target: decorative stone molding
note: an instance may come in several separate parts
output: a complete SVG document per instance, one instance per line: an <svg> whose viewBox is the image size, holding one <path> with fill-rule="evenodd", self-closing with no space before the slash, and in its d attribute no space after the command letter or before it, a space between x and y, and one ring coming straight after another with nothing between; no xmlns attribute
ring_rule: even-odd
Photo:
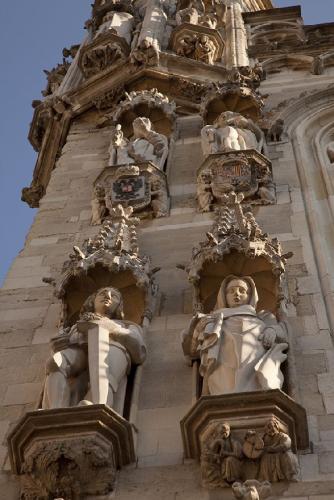
<svg viewBox="0 0 334 500"><path fill-rule="evenodd" d="M194 288L194 311L208 312L212 309L220 284L225 277L230 274L240 275L240 274L252 276L256 284L259 294L259 310L266 310L276 312L285 295L284 275L286 259L292 257L291 253L282 255L281 245L276 238L271 239L259 226L256 221L250 207L241 205L243 198L243 193L236 194L232 192L221 199L222 207L216 211L215 220L211 229L207 234L207 240L193 248L191 262L187 267L178 266L187 271L189 280Z"/></svg>
<svg viewBox="0 0 334 500"><path fill-rule="evenodd" d="M176 96L191 100L191 101L196 103L200 103L204 94L206 91L206 86L200 83L192 82L183 78L173 77L171 78L170 91L171 93Z"/></svg>
<svg viewBox="0 0 334 500"><path fill-rule="evenodd" d="M120 203L123 207L131 206L140 218L150 217L162 217L168 215L168 188L166 174L150 162L129 166L113 167L107 167L99 176L95 182L94 198L92 203L93 211L93 218L92 223L99 224L111 213L113 208ZM103 215L99 217L94 210Z"/></svg>
<svg viewBox="0 0 334 500"><path fill-rule="evenodd" d="M217 30L201 25L196 25L188 23L183 23L175 28L172 33L170 41L170 49L180 55L194 59L211 65L222 60L225 45L221 34Z"/></svg>
<svg viewBox="0 0 334 500"><path fill-rule="evenodd" d="M203 118L205 123L213 123L216 118L224 111L228 110L229 111L240 112L242 115L256 120L261 117L262 110L264 106L264 101L260 93L247 86L242 86L236 83L222 83L224 84L213 83L208 89L206 93L202 99L200 112Z"/></svg>
<svg viewBox="0 0 334 500"><path fill-rule="evenodd" d="M217 205L221 205L226 198L226 194L233 191L242 193L246 201L255 204L272 204L276 202L275 186L273 182L272 169L271 163L266 157L254 150L246 150L224 153L210 154L204 161L197 172L197 195L200 211L207 212L213 210Z"/></svg>
<svg viewBox="0 0 334 500"><path fill-rule="evenodd" d="M130 48L125 40L112 32L112 30L110 30L101 34L92 42L82 47L79 59L78 64L85 78L89 78L101 72L109 69L114 65L125 61L129 54Z"/></svg>
<svg viewBox="0 0 334 500"><path fill-rule="evenodd" d="M106 495L111 493L114 489L117 470L135 460L134 448L131 424L106 405L91 405L79 407L37 411L27 413L19 422L8 437L9 453L13 473L19 476L21 483L21 497L26 500L31 500L63 497L67 499L80 498L84 495Z"/></svg>
<svg viewBox="0 0 334 500"><path fill-rule="evenodd" d="M259 433L263 432L266 423L273 417L279 421L284 432L290 436L293 451L309 449L309 441L306 412L304 408L283 392L277 389L273 390L213 396L202 396L193 406L180 422L185 457L200 460L202 449L213 429L218 423L228 422L235 437L242 441L247 430L252 429ZM253 477L247 479L257 479Z"/></svg>

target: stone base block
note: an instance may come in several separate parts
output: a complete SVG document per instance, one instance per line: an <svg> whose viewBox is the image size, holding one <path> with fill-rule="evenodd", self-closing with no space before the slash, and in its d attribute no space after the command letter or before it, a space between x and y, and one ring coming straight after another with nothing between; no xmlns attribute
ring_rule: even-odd
<svg viewBox="0 0 334 500"><path fill-rule="evenodd" d="M16 426L8 438L9 452L12 470L16 474L20 476L23 499L45 499L61 497L73 499L80 498L84 495L106 495L113 491L117 469L134 461L135 457L131 424L106 405L91 405L79 407L35 411L26 414Z"/></svg>
<svg viewBox="0 0 334 500"><path fill-rule="evenodd" d="M306 413L304 409L292 399L280 390L269 390L271 391L251 392L213 396L202 396L195 404L181 421L181 429L184 448L186 458L200 459L202 446L211 427L218 423L226 422L230 425L232 434L242 442L247 431L252 430L262 433L268 420L274 417L278 419L284 432L291 437L293 451L309 449L309 442Z"/></svg>

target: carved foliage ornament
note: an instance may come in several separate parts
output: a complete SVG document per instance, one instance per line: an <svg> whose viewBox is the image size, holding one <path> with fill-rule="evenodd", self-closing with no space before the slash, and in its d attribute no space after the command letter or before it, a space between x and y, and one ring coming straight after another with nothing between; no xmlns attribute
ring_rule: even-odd
<svg viewBox="0 0 334 500"><path fill-rule="evenodd" d="M56 498L77 499L85 495L105 495L113 491L116 476L115 461L110 444L94 438L67 439L62 442L50 440L34 444L26 454L26 459L23 465L21 478L22 496L23 500L47 500L51 497Z"/></svg>
<svg viewBox="0 0 334 500"><path fill-rule="evenodd" d="M129 53L129 47L125 40L111 32L106 32L98 36L93 42L88 44L83 47L80 53L79 66L86 78L93 76L101 71L107 70L116 63L120 63L126 59Z"/></svg>

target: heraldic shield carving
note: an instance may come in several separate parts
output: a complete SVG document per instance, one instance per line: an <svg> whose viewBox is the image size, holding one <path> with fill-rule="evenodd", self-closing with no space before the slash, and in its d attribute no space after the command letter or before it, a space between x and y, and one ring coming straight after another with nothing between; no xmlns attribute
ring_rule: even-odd
<svg viewBox="0 0 334 500"><path fill-rule="evenodd" d="M117 167L106 167L95 182L92 204L92 225L100 225L114 207L120 204L126 207L131 206L140 218L151 217L162 217L168 215L168 190L166 176L162 171L150 162L144 162L137 165L129 165Z"/></svg>

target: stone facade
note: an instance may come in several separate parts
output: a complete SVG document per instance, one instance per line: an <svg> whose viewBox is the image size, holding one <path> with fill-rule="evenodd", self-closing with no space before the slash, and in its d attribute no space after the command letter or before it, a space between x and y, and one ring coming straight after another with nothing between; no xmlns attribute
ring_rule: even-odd
<svg viewBox="0 0 334 500"><path fill-rule="evenodd" d="M179 422L199 403L199 360L186 364L179 334L189 327L196 303L194 281L189 274L192 250L207 238L210 248L219 243L213 230L215 204L223 211L233 186L238 196L244 192L240 171L233 166L233 183L216 175L222 195L218 204L208 198L208 210L201 210L198 201L198 171L206 160L201 143L201 131L226 111L242 115L243 119L232 123L225 138L253 140L243 120L255 122L263 137L260 150L253 153L265 157L274 191L269 203L258 203L251 198L239 201L246 212L246 201L252 208L251 228L246 238L250 248L263 237L270 239L281 262L276 275L268 266L263 281L254 273L262 307L287 323L288 362L283 367L285 396L306 413L307 423L291 409L294 419L308 431L309 445L292 445L299 462L299 481L272 482L270 496L290 500L334 500L334 287L333 160L334 60L333 53L334 25L303 26L299 7L275 8L269 0L224 1L212 7L210 2L184 2L152 1L145 7L133 7L133 2L96 0L87 26L90 39L74 50L73 60L54 89L48 76L48 92L43 101L36 103L29 138L39 153L31 186L23 191L23 200L39 208L22 252L14 261L0 294L0 374L0 496L10 500L20 498L20 477L29 469L14 466L19 447L11 446L23 425L36 414L58 410L39 410L45 383L45 364L50 356L50 342L69 321L72 327L78 318L69 319L68 294L75 289L79 305L101 285L122 289L126 320L141 325L147 350L146 361L128 375L128 391L121 419L131 457L122 463L110 458L112 481L102 489L50 490L52 498L106 498L154 500L239 498L253 494L261 497L260 486L211 489L202 484L199 458L186 455ZM109 165L111 136L120 123L127 142L139 140L137 153L132 149L130 165L138 169L144 157L162 174L165 187L163 216L155 216L154 201L160 195L150 195L150 210L136 212L135 230L116 235L112 245L111 280L88 269L86 281L58 294L69 253L75 281L86 255L82 245L102 236L98 247L104 251L105 229L98 219L92 224L92 193L97 180L106 169L120 168ZM223 52L218 58L199 57L205 52L203 33L217 30ZM181 37L177 39L183 50L176 50L173 44L181 27L196 33L196 57L188 56ZM123 185L123 210L128 210L130 194L137 200L146 199L134 181L138 174ZM285 434L294 440L287 404L282 411L266 410L265 416L279 418ZM210 293L218 290L213 274L203 272L200 291L210 301ZM153 129L132 137L132 122L139 118L149 118ZM145 278L143 287L126 273L138 265ZM229 274L219 270L219 277L237 273L235 264L227 259ZM29 497L23 485L24 498L51 498L38 492ZM33 443L28 451L37 461L39 448ZM211 15L210 27L194 21ZM263 438L264 426L255 422L254 426ZM241 430L231 419L232 434ZM234 156L243 153L243 147L234 147ZM114 218L112 209L101 222ZM197 9L197 13L183 11L188 8ZM39 436L39 422L33 434ZM64 457L57 448L57 460ZM90 68L82 73L84 62ZM114 9L118 16L107 16ZM124 258L129 268L122 268ZM101 41L103 53L97 50Z"/></svg>

